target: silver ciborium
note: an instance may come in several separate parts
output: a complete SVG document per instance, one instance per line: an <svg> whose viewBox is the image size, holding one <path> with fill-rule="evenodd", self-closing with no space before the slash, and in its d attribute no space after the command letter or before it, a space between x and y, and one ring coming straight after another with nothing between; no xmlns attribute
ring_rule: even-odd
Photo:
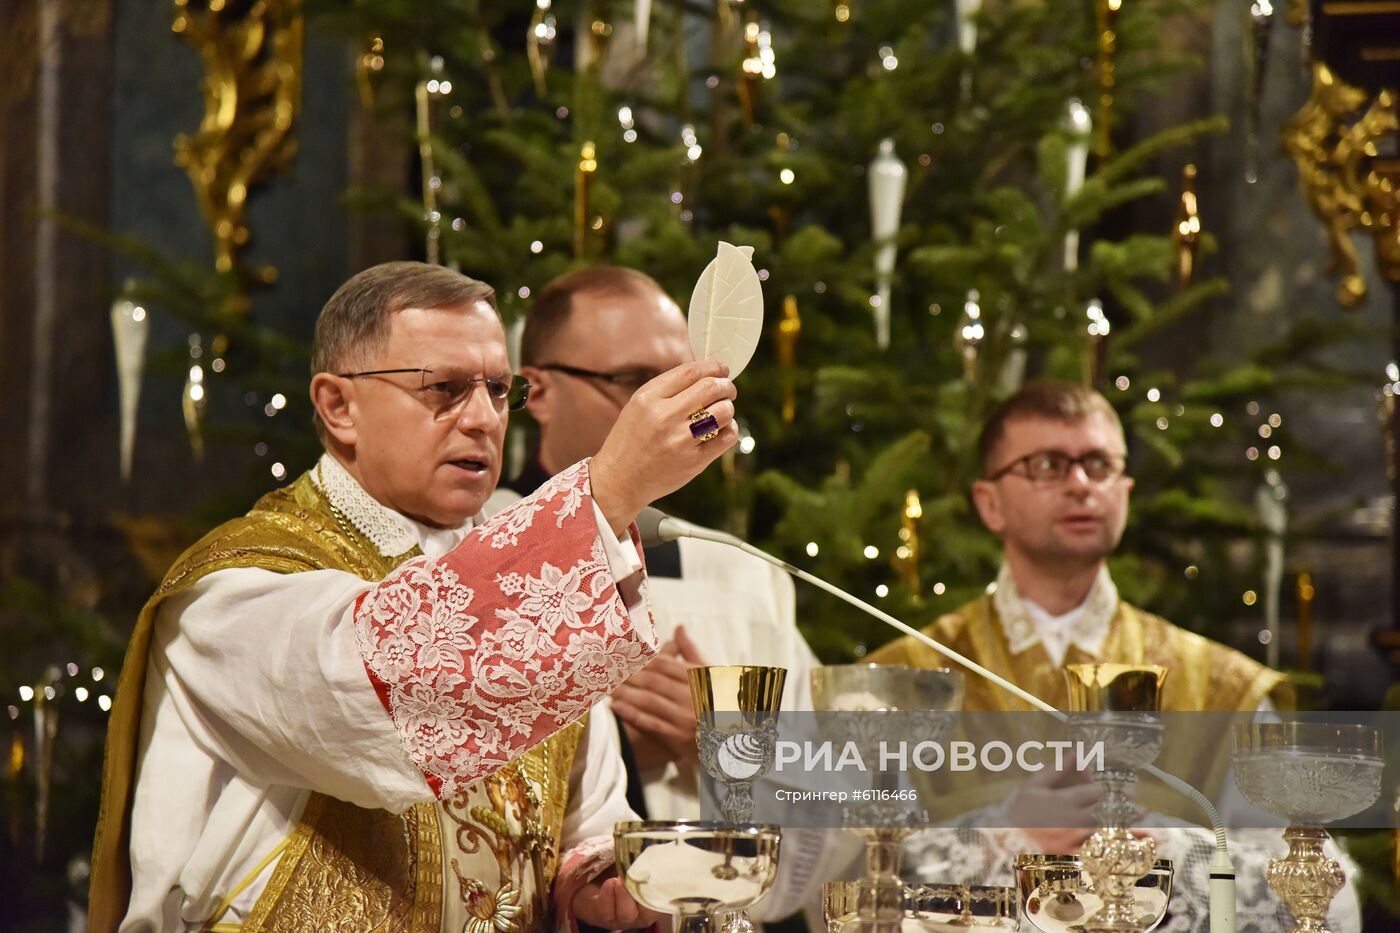
<svg viewBox="0 0 1400 933"><path fill-rule="evenodd" d="M1099 827L1085 842L1080 853L1083 866L1102 902L1101 908L1084 920L1085 933L1138 933L1145 929L1134 899L1135 883L1154 868L1156 844L1151 837L1133 835L1127 828L1136 814L1128 793L1137 778L1137 770L1154 762L1161 750L1164 727L1158 716L1161 688L1168 670L1153 665L1081 664L1064 667L1069 694L1072 731L1078 741L1090 746L1100 744L1103 750L1103 767L1093 775L1104 792L1094 811Z"/></svg>
<svg viewBox="0 0 1400 933"><path fill-rule="evenodd" d="M1346 882L1339 863L1322 852L1328 835L1321 825L1351 816L1369 807L1379 796L1383 769L1381 732L1365 725L1315 722L1244 723L1234 726L1234 766L1236 782L1245 799L1262 810L1290 821L1283 835L1290 849L1285 859L1270 859L1267 874L1268 886L1286 903L1295 919L1294 933L1329 933L1324 920L1331 901Z"/></svg>
<svg viewBox="0 0 1400 933"><path fill-rule="evenodd" d="M833 717L840 740L854 743L865 761L879 761L882 743L895 743L909 739L910 716L888 717L887 712L924 713L916 739L942 743L950 733L963 699L963 678L960 672L889 665L858 664L826 666L810 671L814 709L819 712L858 714ZM899 877L903 842L914 828L894 793L888 785L889 778L877 770L877 786L869 801L847 806L843 818L846 825L866 839L866 873L856 885L859 901L856 918L859 933L893 933L901 929L904 912L904 887Z"/></svg>
<svg viewBox="0 0 1400 933"><path fill-rule="evenodd" d="M1019 854L1015 861L1018 908L1025 924L1025 933L1080 933L1087 929L1086 921L1102 910L1104 903L1088 878L1080 856L1039 854ZM1132 911L1140 930L1151 931L1164 920L1172 889L1173 867L1169 859L1156 859L1149 871L1135 882L1131 889Z"/></svg>
<svg viewBox="0 0 1400 933"><path fill-rule="evenodd" d="M1016 889L1009 887L935 883L931 884L906 883L903 890L903 915L901 927L903 933L951 933L967 930L1016 930ZM860 881L839 881L823 883L823 906L828 933L857 933L860 925Z"/></svg>
<svg viewBox="0 0 1400 933"><path fill-rule="evenodd" d="M677 919L677 933L715 933L720 927L717 915L745 909L769 891L776 877L781 833L779 827L768 825L739 825L685 821L657 822L635 821L615 824L616 865L627 890L637 901L653 909L672 913Z"/></svg>

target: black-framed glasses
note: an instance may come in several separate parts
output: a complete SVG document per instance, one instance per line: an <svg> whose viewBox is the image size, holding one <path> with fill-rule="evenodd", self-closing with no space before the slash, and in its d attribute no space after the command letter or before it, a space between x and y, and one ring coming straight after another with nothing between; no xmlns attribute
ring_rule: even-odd
<svg viewBox="0 0 1400 933"><path fill-rule="evenodd" d="M997 480L1021 467L1021 472L1014 473L1037 483L1050 484L1064 481L1076 465L1082 468L1087 479L1095 483L1105 483L1122 476L1126 468L1126 461L1124 457L1100 451L1091 451L1076 457L1056 450L1043 450L1018 458L990 475L989 480Z"/></svg>
<svg viewBox="0 0 1400 933"><path fill-rule="evenodd" d="M354 378L406 374L417 374L421 377L416 390L427 404L439 417L456 410L467 400L478 383L484 387L493 406L499 411L505 409L514 411L523 408L528 400L530 383L521 376L513 375L506 381L490 377L464 377L446 370L435 370L431 368L399 368L336 374L343 378Z"/></svg>
<svg viewBox="0 0 1400 933"><path fill-rule="evenodd" d="M643 370L633 370L611 373L603 372L562 364L546 364L535 367L542 370L559 372L579 378L590 379L618 386L631 394L647 382L659 375L657 371Z"/></svg>

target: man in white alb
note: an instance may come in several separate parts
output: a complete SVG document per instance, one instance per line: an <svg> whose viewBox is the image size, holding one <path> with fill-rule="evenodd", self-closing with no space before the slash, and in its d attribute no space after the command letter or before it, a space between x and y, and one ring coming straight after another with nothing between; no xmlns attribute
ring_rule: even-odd
<svg viewBox="0 0 1400 933"><path fill-rule="evenodd" d="M529 386L511 371L491 288L447 269L416 263L388 263L355 275L330 299L317 322L310 391L326 453L310 471L205 537L178 560L138 620L112 713L90 903L90 930L122 931L331 929L422 933L644 926L654 919L610 876L612 823L629 817L612 718L587 711L645 665L658 646L630 522L642 507L687 482L734 441L732 387L721 364L706 361L668 370L639 390L596 455L571 465L539 491L485 522L473 520L496 485L509 410L523 402ZM687 415L704 406L716 418L717 434L707 442L693 437Z"/></svg>

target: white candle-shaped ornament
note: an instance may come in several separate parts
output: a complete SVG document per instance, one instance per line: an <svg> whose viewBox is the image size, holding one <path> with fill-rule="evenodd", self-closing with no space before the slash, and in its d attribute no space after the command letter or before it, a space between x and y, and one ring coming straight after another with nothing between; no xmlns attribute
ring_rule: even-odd
<svg viewBox="0 0 1400 933"><path fill-rule="evenodd" d="M1268 639L1266 645L1266 660L1270 667L1278 668L1279 660L1279 604L1284 568L1284 545L1287 522L1287 506L1288 490L1277 471L1270 469L1266 474L1263 483L1257 488L1255 496L1256 509L1261 526L1266 535L1263 590L1263 603Z"/></svg>
<svg viewBox="0 0 1400 933"><path fill-rule="evenodd" d="M647 47L652 4L650 0L636 0L634 11L634 24L637 47L641 55L645 55Z"/></svg>
<svg viewBox="0 0 1400 933"><path fill-rule="evenodd" d="M978 35L976 17L982 6L982 0L955 0L956 6L959 46L962 52L968 55L972 55L976 48Z"/></svg>
<svg viewBox="0 0 1400 933"><path fill-rule="evenodd" d="M1067 109L1065 125L1069 138L1064 196L1063 203L1068 203L1082 188L1085 180L1088 154L1092 132L1092 121L1090 113L1078 98L1071 98ZM1072 273L1078 267L1079 231L1075 228L1066 232L1064 248L1064 269Z"/></svg>
<svg viewBox="0 0 1400 933"><path fill-rule="evenodd" d="M111 310L111 318L118 383L120 422L119 446L121 479L126 482L131 475L139 400L149 328L149 316L144 308L125 298L121 298L114 303Z"/></svg>
<svg viewBox="0 0 1400 933"><path fill-rule="evenodd" d="M888 348L890 337L890 302L891 282L897 251L896 238L899 230L902 205L907 178L907 169L894 153L894 142L890 139L881 140L878 153L868 168L868 180L872 235L876 245L875 264L877 292L872 301L877 344L882 349Z"/></svg>

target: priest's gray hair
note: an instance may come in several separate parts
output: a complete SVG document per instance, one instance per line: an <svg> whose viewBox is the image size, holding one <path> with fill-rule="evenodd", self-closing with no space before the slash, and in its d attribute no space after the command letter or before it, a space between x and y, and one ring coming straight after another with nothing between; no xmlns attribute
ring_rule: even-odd
<svg viewBox="0 0 1400 933"><path fill-rule="evenodd" d="M338 372L365 361L369 355L387 342L392 314L409 307L427 310L464 308L481 301L496 309L495 291L491 286L442 266L410 261L398 261L379 264L356 274L337 290L322 309L317 321L311 349L311 373Z"/></svg>
<svg viewBox="0 0 1400 933"><path fill-rule="evenodd" d="M322 309L316 323L311 350L311 373L339 373L371 362L373 354L387 342L393 313L409 308L429 310L466 308L481 301L496 310L495 292L491 286L443 266L409 261L397 261L375 265L353 276L336 291ZM324 428L318 416L315 421L317 431L324 441Z"/></svg>

